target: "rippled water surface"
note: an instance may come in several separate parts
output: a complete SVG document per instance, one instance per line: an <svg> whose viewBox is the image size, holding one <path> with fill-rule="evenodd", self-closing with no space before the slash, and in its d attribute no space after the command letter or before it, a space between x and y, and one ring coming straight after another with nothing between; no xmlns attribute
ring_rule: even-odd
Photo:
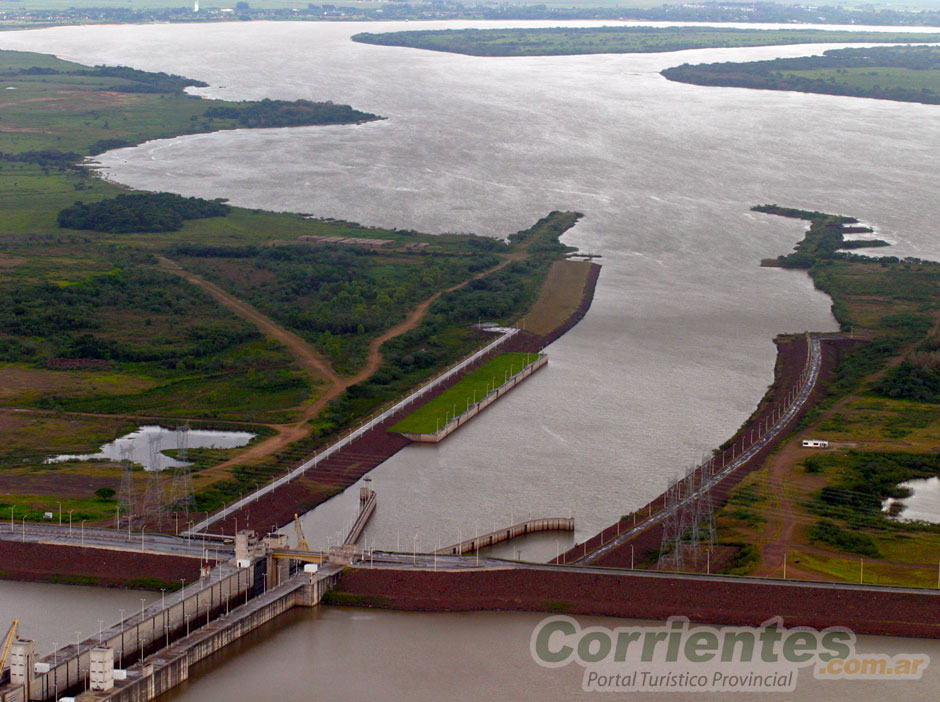
<svg viewBox="0 0 940 702"><path fill-rule="evenodd" d="M667 82L657 72L675 63L801 56L829 46L688 51L669 54L515 58L480 58L351 43L350 34L420 25L253 23L194 26L78 27L0 34L0 47L52 52L85 63L118 63L193 76L211 83L201 94L235 99L304 98L341 101L388 118L367 125L227 132L161 141L101 156L108 177L133 186L230 199L234 204L296 211L431 232L469 231L500 237L527 226L553 209L577 209L586 215L564 241L601 255L604 266L592 308L583 322L549 349L550 365L439 446L407 448L373 472L380 503L367 536L380 547L432 546L524 516L575 515L580 539L658 494L669 477L727 438L751 410L772 379L775 333L833 329L828 302L801 272L760 269L759 259L787 252L802 235L802 223L749 213L751 205L768 202L853 215L870 224L903 255L939 256L940 172L936 167L940 107L836 97L700 87ZM575 670L549 674L526 660L531 618L520 614L476 617L341 613L333 610L311 625L289 627L218 673L217 699L252 699L254 655L280 671L285 699L312 696L320 684L325 699L572 699L581 681ZM304 518L310 542L325 544L353 515L357 493L349 491ZM839 689L810 687L818 699L880 698L892 688L843 684ZM521 546L525 558L548 558L567 542L543 537ZM914 685L905 699L929 699ZM467 647L444 646L464 635ZM204 699L194 688L183 699Z"/></svg>

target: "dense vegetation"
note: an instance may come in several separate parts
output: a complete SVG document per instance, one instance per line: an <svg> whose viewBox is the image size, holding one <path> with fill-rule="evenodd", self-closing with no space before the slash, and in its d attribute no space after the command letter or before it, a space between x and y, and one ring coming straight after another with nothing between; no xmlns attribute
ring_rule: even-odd
<svg viewBox="0 0 940 702"><path fill-rule="evenodd" d="M98 66L88 69L71 64L66 64L60 67L36 66L3 71L0 75L5 78L14 78L20 76L81 76L95 78L115 78L120 80L110 85L107 89L117 92L140 93L182 94L186 87L208 87L207 83L201 81L161 72L149 72L122 66Z"/></svg>
<svg viewBox="0 0 940 702"><path fill-rule="evenodd" d="M807 534L810 542L821 542L835 547L841 551L874 557L880 557L880 552L871 537L866 534L842 529L836 524L828 520L821 520L811 526Z"/></svg>
<svg viewBox="0 0 940 702"><path fill-rule="evenodd" d="M818 470L824 470L837 476L833 482L821 489L815 498L814 510L824 517L844 519L857 526L873 523L880 524L884 518L882 507L883 502L889 498L902 499L910 495L909 489L899 487L900 483L919 478L926 478L940 475L940 456L933 454L903 453L888 453L852 450L839 454L824 454L811 458Z"/></svg>
<svg viewBox="0 0 940 702"><path fill-rule="evenodd" d="M65 286L42 282L15 285L5 284L0 289L0 329L9 348L15 349L11 356L0 356L0 361L21 360L45 361L52 358L97 359L120 361L161 361L171 368L184 359L194 359L212 355L259 336L257 331L226 313L215 319L192 320L193 315L201 316L215 306L206 294L193 286L181 285L175 276L149 269L131 267L125 270L90 277L81 283ZM107 318L127 311L147 317L173 319L177 329L175 334L165 332L160 344L155 340L137 343L123 334L124 329Z"/></svg>
<svg viewBox="0 0 940 702"><path fill-rule="evenodd" d="M933 104L940 104L940 48L929 46L894 46L853 49L829 50L818 56L737 63L733 62L695 65L685 64L662 71L662 75L671 80L709 86L722 86L794 91ZM915 38L907 41L937 41Z"/></svg>
<svg viewBox="0 0 940 702"><path fill-rule="evenodd" d="M720 27L670 27L603 26L584 28L557 27L553 28L429 30L357 34L352 37L353 41L390 46L399 46L482 56L564 55L607 53L654 53L704 48L826 43L869 42L889 43L940 41L940 35L901 33L831 31L799 29L771 30L739 29Z"/></svg>
<svg viewBox="0 0 940 702"><path fill-rule="evenodd" d="M839 257L838 252L843 249L889 246L884 240L845 240L844 235L847 231L854 233L871 232L870 228L852 227L848 231L846 226L857 223L855 218L781 207L777 205L760 205L751 208L754 211L810 221L811 225L804 238L796 246L794 252L776 259L763 261L763 265L775 265L787 268L810 268L812 265Z"/></svg>
<svg viewBox="0 0 940 702"><path fill-rule="evenodd" d="M317 103L305 100L288 101L264 99L258 102L238 103L232 106L209 107L204 114L209 118L233 119L243 126L253 128L261 128L354 123L378 119L375 115L356 110L347 105L337 105L330 102L321 102Z"/></svg>
<svg viewBox="0 0 940 702"><path fill-rule="evenodd" d="M940 347L937 337L932 337L907 356L903 362L888 371L885 376L872 387L874 391L886 397L938 404L940 404Z"/></svg>
<svg viewBox="0 0 940 702"><path fill-rule="evenodd" d="M454 255L382 253L349 246L286 245L271 247L210 247L187 244L174 248L173 252L185 266L211 279L309 340L343 373L354 372L364 363L369 340L402 320L417 304L442 288L457 284L478 272L495 265L499 260L494 254L470 252Z"/></svg>
<svg viewBox="0 0 940 702"><path fill-rule="evenodd" d="M179 231L186 220L225 216L231 209L221 202L190 197L186 198L170 193L138 193L122 195L88 204L79 202L59 212L57 219L59 227L114 233Z"/></svg>

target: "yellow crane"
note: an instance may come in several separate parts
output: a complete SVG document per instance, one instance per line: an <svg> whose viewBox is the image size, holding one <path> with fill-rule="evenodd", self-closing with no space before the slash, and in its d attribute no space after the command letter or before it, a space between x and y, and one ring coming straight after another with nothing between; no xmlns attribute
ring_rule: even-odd
<svg viewBox="0 0 940 702"><path fill-rule="evenodd" d="M297 514L295 512L295 522L294 522L297 539L297 550L309 551L311 550L303 532L302 527Z"/></svg>
<svg viewBox="0 0 940 702"><path fill-rule="evenodd" d="M7 633L0 651L0 674L3 671L13 642L15 637L18 626L18 620L14 619L12 624Z"/></svg>

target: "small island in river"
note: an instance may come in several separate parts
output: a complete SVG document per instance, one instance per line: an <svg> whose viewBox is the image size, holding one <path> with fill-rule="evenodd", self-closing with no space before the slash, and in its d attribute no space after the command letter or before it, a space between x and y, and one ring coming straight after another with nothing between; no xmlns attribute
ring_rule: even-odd
<svg viewBox="0 0 940 702"><path fill-rule="evenodd" d="M731 62L695 65L686 64L666 69L661 74L669 80L707 86L735 87L815 93L932 104L940 104L940 48L932 46L890 46L828 50L823 55L748 62Z"/></svg>
<svg viewBox="0 0 940 702"><path fill-rule="evenodd" d="M358 33L351 38L357 42L387 46L396 46L491 57L599 54L604 53L657 53L696 49L830 43L919 43L940 41L940 34L901 32L838 31L811 29L750 29L689 26L658 27L617 25L596 27L513 28L501 29L422 30L379 33Z"/></svg>

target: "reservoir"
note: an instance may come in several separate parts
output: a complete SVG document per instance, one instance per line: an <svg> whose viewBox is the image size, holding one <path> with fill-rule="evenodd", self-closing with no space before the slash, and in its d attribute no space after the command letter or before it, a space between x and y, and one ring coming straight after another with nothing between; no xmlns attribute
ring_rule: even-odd
<svg viewBox="0 0 940 702"><path fill-rule="evenodd" d="M426 548L527 517L574 516L579 541L662 491L668 480L733 434L771 382L776 333L835 329L828 301L801 272L759 268L759 260L787 252L802 237L803 223L751 213L750 206L766 202L851 215L874 225L898 255L940 258L940 238L928 223L940 221L940 174L930 148L940 133L940 109L932 106L817 95L708 88L667 82L658 71L676 63L760 59L817 53L829 46L699 50L666 54L561 57L483 58L351 43L352 33L417 28L425 23L255 23L76 27L0 33L0 47L49 52L88 64L110 63L182 74L211 83L201 94L232 99L328 99L389 118L360 126L235 131L160 141L99 156L108 177L134 187L229 199L232 203L432 232L461 231L501 237L528 226L551 210L574 209L586 214L564 241L604 257L593 308L581 323L548 349L549 366L440 445L408 447L371 473L380 503L365 537L378 548ZM421 615L323 608L264 629L178 693L177 700L205 700L212 679L212 699L264 699L271 688L260 671L277 671L283 699L578 699L582 672L572 667L549 672L532 664L527 645L538 614ZM57 611L81 607L78 589L43 590L40 608L36 586L11 584L2 596L3 610L58 630ZM322 546L353 517L357 493L353 488L303 518L310 543ZM898 692L888 683L822 683L805 674L798 689L818 699L877 700ZM553 535L510 547L528 559L548 559L566 545ZM865 639L873 651L939 653L935 642ZM88 608L115 619L125 597L134 603L136 592L94 594ZM940 676L930 667L922 683L905 683L903 699L928 699Z"/></svg>

